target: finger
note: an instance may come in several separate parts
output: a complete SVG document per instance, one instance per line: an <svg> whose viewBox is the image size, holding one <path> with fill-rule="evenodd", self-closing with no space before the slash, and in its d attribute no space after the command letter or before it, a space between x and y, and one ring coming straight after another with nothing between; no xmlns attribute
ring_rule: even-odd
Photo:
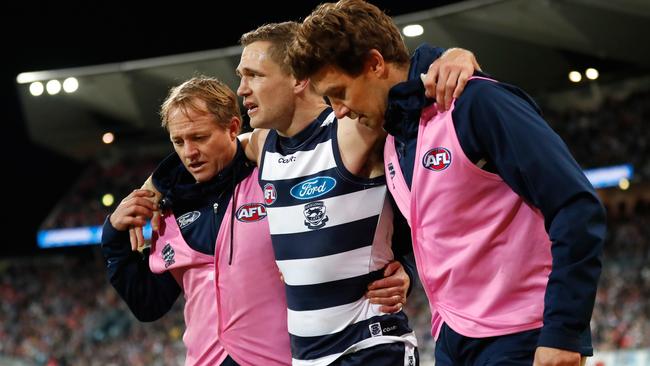
<svg viewBox="0 0 650 366"><path fill-rule="evenodd" d="M149 219L152 217L155 211L153 209L139 205L130 205L124 209L125 217L134 219L138 217Z"/></svg>
<svg viewBox="0 0 650 366"><path fill-rule="evenodd" d="M444 98L446 85L449 75L449 67L441 67L438 73L438 77L436 87L436 100L438 109L444 108L445 104L444 103Z"/></svg>
<svg viewBox="0 0 650 366"><path fill-rule="evenodd" d="M391 306L389 306L385 305L380 307L380 311L384 313L395 313L401 311L403 307L401 303L400 305L398 302L398 304Z"/></svg>
<svg viewBox="0 0 650 366"><path fill-rule="evenodd" d="M155 210L157 211L154 211L151 220L151 226L153 231L158 231L160 226L161 214L159 210Z"/></svg>
<svg viewBox="0 0 650 366"><path fill-rule="evenodd" d="M129 227L140 228L144 227L146 225L147 221L144 217L138 216L134 217L131 217L126 220L128 224Z"/></svg>
<svg viewBox="0 0 650 366"><path fill-rule="evenodd" d="M399 285L388 287L381 288L373 290L366 291L366 296L370 298L374 298L389 297L397 295L399 296L406 297L407 289L408 291L406 284L400 283Z"/></svg>
<svg viewBox="0 0 650 366"><path fill-rule="evenodd" d="M458 70L454 70L450 72L446 83L444 100L445 110L448 110L451 106L453 93L457 85L460 71Z"/></svg>
<svg viewBox="0 0 650 366"><path fill-rule="evenodd" d="M140 197L152 197L155 195L154 192L147 190L141 189L137 189L135 190L134 190L128 195L124 198L123 202L127 201L133 198Z"/></svg>
<svg viewBox="0 0 650 366"><path fill-rule="evenodd" d="M441 62L437 61L431 64L426 75L425 90L425 95L429 98L434 98L436 89L437 88L437 84L440 78L439 75L440 67L440 63Z"/></svg>
<svg viewBox="0 0 650 366"><path fill-rule="evenodd" d="M136 227L134 228L136 235L138 248L140 248L144 247L145 243L144 234L143 236L143 231L142 227Z"/></svg>
<svg viewBox="0 0 650 366"><path fill-rule="evenodd" d="M129 228L129 241L130 239L131 247L132 251L137 251L137 239L136 234L133 228Z"/></svg>
<svg viewBox="0 0 650 366"><path fill-rule="evenodd" d="M391 276L400 269L401 265L401 263L397 261L391 261L386 267L384 271L384 277L388 277Z"/></svg>
<svg viewBox="0 0 650 366"><path fill-rule="evenodd" d="M152 181L152 176L149 176L140 189L150 191L152 196L148 197L151 201L156 203L157 204L160 200L162 196L162 194L157 190Z"/></svg>
<svg viewBox="0 0 650 366"><path fill-rule="evenodd" d="M139 206L145 207L146 208L150 210L155 210L159 207L158 206L157 202L151 197L141 198L143 197L132 197L126 202L124 202L125 205L129 205L134 207Z"/></svg>
<svg viewBox="0 0 650 366"><path fill-rule="evenodd" d="M471 74L465 73L467 72L462 72L458 78L458 82L455 89L454 88L453 98L459 98L461 94L464 89L465 88Z"/></svg>
<svg viewBox="0 0 650 366"><path fill-rule="evenodd" d="M391 306L395 305L399 303L403 303L404 301L403 297L399 295L392 295L394 296L384 297L373 297L369 298L369 302L372 304L384 305Z"/></svg>
<svg viewBox="0 0 650 366"><path fill-rule="evenodd" d="M368 290L378 290L391 288L396 287L400 287L404 285L404 279L397 275L392 275L381 279L374 281L368 286Z"/></svg>
<svg viewBox="0 0 650 366"><path fill-rule="evenodd" d="M385 288L376 290L369 291L366 293L366 297L371 298L387 298L393 296L401 296L404 292L401 287L393 287L389 288Z"/></svg>
<svg viewBox="0 0 650 366"><path fill-rule="evenodd" d="M433 95L432 90L435 90L435 80L432 79L429 75L430 74L421 73L420 76L422 82L425 90L425 97L428 98L433 98ZM434 87L432 88L431 86L433 83Z"/></svg>
<svg viewBox="0 0 650 366"><path fill-rule="evenodd" d="M369 291L386 289L404 286L404 281L400 278L393 277L384 278L373 282L367 287Z"/></svg>

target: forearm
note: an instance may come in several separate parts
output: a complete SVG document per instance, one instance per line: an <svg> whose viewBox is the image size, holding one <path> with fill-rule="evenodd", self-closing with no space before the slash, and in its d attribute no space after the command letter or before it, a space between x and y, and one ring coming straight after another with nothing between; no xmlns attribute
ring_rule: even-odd
<svg viewBox="0 0 650 366"><path fill-rule="evenodd" d="M572 201L558 212L550 226L549 232L553 242L552 247L553 266L550 274L545 297L544 324L538 345L571 350L578 352L582 351L580 336L588 329L594 305L598 281L601 271L601 259L605 229L605 212L596 197L584 194Z"/></svg>
<svg viewBox="0 0 650 366"><path fill-rule="evenodd" d="M173 277L167 272L160 274L152 273L148 265L147 256L131 250L128 233L115 230L107 219L104 225L101 250L104 257L108 275L110 282L127 304L135 316L142 321L153 321L160 318L171 308L181 291L180 287Z"/></svg>
<svg viewBox="0 0 650 366"><path fill-rule="evenodd" d="M407 293L407 297L411 292L414 284L418 275L417 273L412 244L410 229L406 220L399 212L397 206L393 203L394 216L394 231L392 241L392 243L394 258L401 263L410 279L409 287Z"/></svg>

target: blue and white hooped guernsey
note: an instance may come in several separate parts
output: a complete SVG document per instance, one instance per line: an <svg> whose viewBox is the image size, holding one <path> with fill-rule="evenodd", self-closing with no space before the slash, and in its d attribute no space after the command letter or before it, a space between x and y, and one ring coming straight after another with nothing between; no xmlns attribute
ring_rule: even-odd
<svg viewBox="0 0 650 366"><path fill-rule="evenodd" d="M329 107L304 130L292 138L283 138L274 131L270 131L264 145L260 166L260 184L263 190L276 261L284 277L288 307L288 329L290 333L293 365L306 366L328 365L344 355L381 344L401 342L411 349L416 346L417 342L404 313L386 314L379 311L379 306L370 304L364 295L369 283L383 276L383 269L393 258L391 247L393 215L388 199L384 176L371 179L359 178L347 171L342 162L337 141L337 120Z"/></svg>

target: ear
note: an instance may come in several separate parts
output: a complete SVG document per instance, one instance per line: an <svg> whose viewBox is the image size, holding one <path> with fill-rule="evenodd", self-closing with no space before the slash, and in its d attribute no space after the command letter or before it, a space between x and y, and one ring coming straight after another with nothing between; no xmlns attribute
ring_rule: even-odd
<svg viewBox="0 0 650 366"><path fill-rule="evenodd" d="M232 140L236 139L241 129L241 125L242 123L240 119L241 118L235 117L233 116L230 121L230 123L228 127L228 133Z"/></svg>
<svg viewBox="0 0 650 366"><path fill-rule="evenodd" d="M384 59L382 55L379 51L375 49L371 49L366 57L365 63L364 68L365 66L365 71L374 74L378 77L382 77L386 71L386 64Z"/></svg>
<svg viewBox="0 0 650 366"><path fill-rule="evenodd" d="M304 79L306 80L295 80L294 87L293 87L295 95L296 94L298 94L303 91L307 88L309 87L309 79Z"/></svg>

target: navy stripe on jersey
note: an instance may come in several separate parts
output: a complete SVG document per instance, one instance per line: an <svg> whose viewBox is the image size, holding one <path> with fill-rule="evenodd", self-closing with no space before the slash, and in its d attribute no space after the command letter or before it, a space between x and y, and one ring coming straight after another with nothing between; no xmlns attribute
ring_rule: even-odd
<svg viewBox="0 0 650 366"><path fill-rule="evenodd" d="M297 151L306 151L313 150L316 146L324 141L318 131L323 123L328 123L335 119L331 113L333 109L327 108L317 117L316 121L294 136L289 138L284 137L278 140L278 144L269 144L264 146L264 153L271 153L280 152L285 155L287 155ZM277 134L273 129L270 133Z"/></svg>
<svg viewBox="0 0 650 366"><path fill-rule="evenodd" d="M363 321L350 325L343 331L323 336L311 337L302 337L290 335L292 353L294 358L301 359L315 359L332 354L340 353L346 350L350 345L355 344L365 339L381 335L388 336L400 336L412 332L407 323L408 321L406 315L401 311L398 313L373 317Z"/></svg>
<svg viewBox="0 0 650 366"><path fill-rule="evenodd" d="M299 286L286 285L287 304L289 309L295 311L306 311L332 307L350 303L358 300L365 294L368 284L376 280L383 278L383 270L378 270L364 275L346 279L318 284Z"/></svg>
<svg viewBox="0 0 650 366"><path fill-rule="evenodd" d="M291 138L282 137L275 131L270 131L265 142L260 163L260 186L265 189L268 219L277 263L284 276L288 307L287 314L288 328L292 341L293 364L304 366L324 366L332 363L346 350L358 350L389 342L417 343L404 315L385 315L364 296L368 284L383 277L383 266L393 259L390 240L392 229L392 214L387 204L385 176L368 179L356 176L347 171L339 153L337 137L338 122L335 118L332 110L328 108L302 132ZM386 329L382 337L382 326Z"/></svg>
<svg viewBox="0 0 650 366"><path fill-rule="evenodd" d="M311 231L299 233L272 235L273 244L276 260L300 259L320 257L348 251L373 244L372 243L374 231L377 225L378 216L373 216L368 218L357 221L336 226L329 228L326 235L318 231ZM300 246L295 244L300 242Z"/></svg>

